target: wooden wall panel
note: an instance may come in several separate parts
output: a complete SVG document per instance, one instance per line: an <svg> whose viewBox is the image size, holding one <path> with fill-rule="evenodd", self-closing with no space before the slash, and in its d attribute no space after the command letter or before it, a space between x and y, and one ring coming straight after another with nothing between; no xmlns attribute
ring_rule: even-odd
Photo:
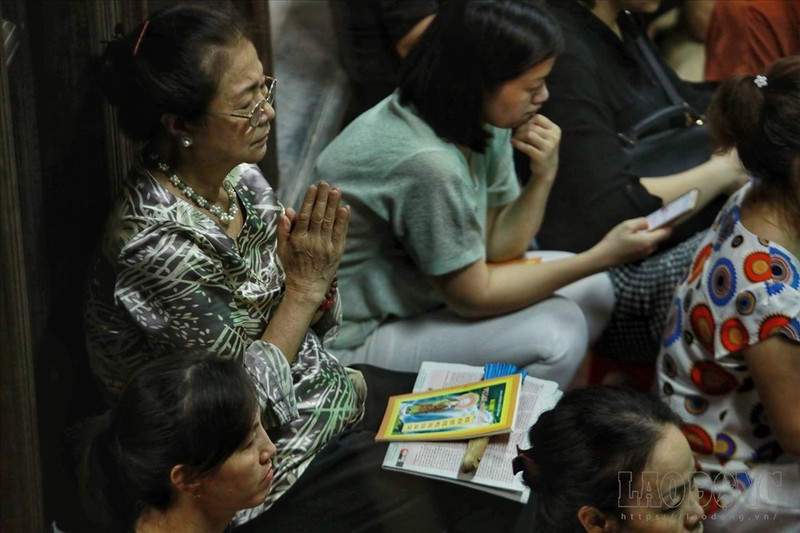
<svg viewBox="0 0 800 533"><path fill-rule="evenodd" d="M35 249L38 238L28 238L26 220L31 223L29 196L23 193L28 172L35 172L36 164L30 157L31 143L36 138L32 132L20 131L19 119L29 116L28 110L31 103L18 95L29 78L23 28L24 10L22 5L0 4L0 19L3 25L2 61L0 65L0 421L0 452L2 459L0 473L0 529L11 532L40 531L44 529L42 486L34 368L34 341L38 327L32 320L34 311L43 301L31 293L31 285L40 269L29 268L27 260L32 255L25 250L30 244Z"/></svg>
<svg viewBox="0 0 800 533"><path fill-rule="evenodd" d="M34 385L32 334L27 289L28 284L24 256L24 233L19 198L19 175L15 157L16 153L8 72L4 60L0 69L0 325L0 416L2 420L2 433L0 437L0 452L2 459L0 473L0 528L4 531L42 531L44 526L38 435L36 427L36 400Z"/></svg>

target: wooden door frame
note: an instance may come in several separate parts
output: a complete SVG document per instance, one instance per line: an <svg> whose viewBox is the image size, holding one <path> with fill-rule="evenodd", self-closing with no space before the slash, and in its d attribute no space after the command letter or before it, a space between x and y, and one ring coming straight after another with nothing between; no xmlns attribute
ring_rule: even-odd
<svg viewBox="0 0 800 533"><path fill-rule="evenodd" d="M54 395L47 390L48 381L40 376L58 365L69 367L70 361L57 361L42 338L52 315L58 316L57 304L53 303L52 286L38 286L38 280L47 269L44 235L38 220L46 208L43 174L48 176L47 188L56 180L72 178L54 170L53 153L70 146L66 141L54 148L52 140L59 138L52 131L37 133L36 126L60 118L50 97L73 98L67 107L85 105L85 96L78 92L87 73L79 68L57 67L51 73L38 67L32 76L29 99L36 116L31 124L18 120L20 111L12 103L17 98L14 78L10 80L4 53L0 66L0 274L0 446L2 464L0 475L0 530L12 532L48 531L53 517L45 496L45 479L51 475L43 449L53 445L39 424L47 428L47 417L54 407ZM73 18L54 27L57 31L47 39L37 39L35 44L57 57L61 51L88 50L87 55L97 56L102 49L102 40L111 37L114 23L123 22L129 29L147 10L148 0L73 0L69 2L42 0L42 4L28 4L31 10L55 8L69 11ZM113 194L135 155L135 147L120 134L113 114L99 101L93 104L87 119L93 121L89 126L103 132L103 145L92 168L103 167L107 182L99 185ZM271 69L272 57L269 24L269 3L263 0L230 0L257 28L253 36L266 68ZM37 34L38 17L25 17L15 25L15 31L24 32L18 42L24 52L31 43L26 39L29 33ZM26 0L1 0L0 17L25 12ZM260 165L277 180L277 158L274 132L268 158ZM67 135L86 125L77 119L85 109L69 109L70 120L63 126ZM80 67L91 58L73 56L69 58ZM29 195L38 192L32 202ZM37 93L45 95L37 101Z"/></svg>

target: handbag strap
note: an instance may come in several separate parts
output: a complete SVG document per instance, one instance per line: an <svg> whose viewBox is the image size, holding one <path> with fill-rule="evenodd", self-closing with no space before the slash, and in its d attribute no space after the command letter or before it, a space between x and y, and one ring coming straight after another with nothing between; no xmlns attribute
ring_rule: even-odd
<svg viewBox="0 0 800 533"><path fill-rule="evenodd" d="M671 105L652 114L630 127L626 132L617 134L624 144L631 146L636 144L640 136L647 132L650 128L667 119L675 118L681 115L685 118L685 126L702 125L705 120L703 114L697 111L681 97L661 63L656 56L654 49L642 26L630 11L625 10L623 22L629 24L633 30L635 44L666 95L670 101Z"/></svg>
<svg viewBox="0 0 800 533"><path fill-rule="evenodd" d="M630 126L625 132L621 132L617 134L621 142L626 146L633 146L637 144L642 136L646 135L650 130L668 120L679 118L687 118L691 111L686 104L681 104L665 107L647 116ZM703 123L695 121L692 125L700 125Z"/></svg>
<svg viewBox="0 0 800 533"><path fill-rule="evenodd" d="M658 81L670 101L675 105L682 105L686 107L690 107L688 103L681 97L657 58L645 33L641 25L631 12L626 10L624 13L626 18L635 30L635 44Z"/></svg>

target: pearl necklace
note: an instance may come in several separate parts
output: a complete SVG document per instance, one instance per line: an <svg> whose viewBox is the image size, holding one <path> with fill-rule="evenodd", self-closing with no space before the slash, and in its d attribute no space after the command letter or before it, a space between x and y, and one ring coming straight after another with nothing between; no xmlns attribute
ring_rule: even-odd
<svg viewBox="0 0 800 533"><path fill-rule="evenodd" d="M208 211L219 219L222 224L227 225L231 223L234 219L239 210L233 186L227 178L223 182L222 187L228 195L229 207L227 212L223 211L221 207L214 203L209 202L206 198L198 194L187 184L165 163L160 160L157 154L153 153L151 157L158 169L166 175L171 183L184 195L197 206Z"/></svg>

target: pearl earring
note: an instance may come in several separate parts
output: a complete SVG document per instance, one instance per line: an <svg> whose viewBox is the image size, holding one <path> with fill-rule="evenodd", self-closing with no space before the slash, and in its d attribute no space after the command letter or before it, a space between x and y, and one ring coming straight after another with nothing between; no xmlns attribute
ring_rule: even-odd
<svg viewBox="0 0 800 533"><path fill-rule="evenodd" d="M183 137L181 140L182 147L189 148L193 143L191 139L187 137Z"/></svg>

